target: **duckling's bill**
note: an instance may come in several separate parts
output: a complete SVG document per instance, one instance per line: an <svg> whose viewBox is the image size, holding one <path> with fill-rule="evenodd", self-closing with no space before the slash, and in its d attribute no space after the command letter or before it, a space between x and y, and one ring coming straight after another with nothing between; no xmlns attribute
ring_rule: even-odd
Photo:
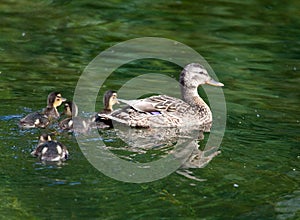
<svg viewBox="0 0 300 220"><path fill-rule="evenodd" d="M60 99L61 102L66 102L68 100L66 98L62 97L61 97L60 93L59 95L56 96Z"/></svg>
<svg viewBox="0 0 300 220"><path fill-rule="evenodd" d="M63 98L61 94L62 93L59 93L55 96L59 98L60 98L65 101L66 101L66 98Z"/></svg>

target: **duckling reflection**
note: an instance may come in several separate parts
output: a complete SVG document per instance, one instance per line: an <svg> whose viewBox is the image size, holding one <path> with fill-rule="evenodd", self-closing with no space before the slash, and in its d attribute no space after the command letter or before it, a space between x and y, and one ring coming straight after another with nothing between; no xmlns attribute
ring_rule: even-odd
<svg viewBox="0 0 300 220"><path fill-rule="evenodd" d="M61 143L51 139L50 135L46 134L42 134L39 139L39 141L37 146L34 151L32 151L31 155L38 157L41 161L48 162L59 162L64 161L69 158L69 153L66 147Z"/></svg>
<svg viewBox="0 0 300 220"><path fill-rule="evenodd" d="M37 112L31 113L26 116L20 120L19 125L22 128L32 128L36 127L43 128L47 127L52 120L54 120L58 119L60 115L57 109L66 99L61 96L61 93L57 92L52 92L48 95L47 102L47 106L44 110L43 112Z"/></svg>
<svg viewBox="0 0 300 220"><path fill-rule="evenodd" d="M103 97L103 102L104 108L100 112L96 114L94 121L96 124L97 128L102 128L100 129L109 128L113 128L113 124L111 120L112 119L107 118L107 115L111 114L113 111L113 107L114 105L119 103L117 97L117 92L112 90L107 90L109 91L106 91Z"/></svg>

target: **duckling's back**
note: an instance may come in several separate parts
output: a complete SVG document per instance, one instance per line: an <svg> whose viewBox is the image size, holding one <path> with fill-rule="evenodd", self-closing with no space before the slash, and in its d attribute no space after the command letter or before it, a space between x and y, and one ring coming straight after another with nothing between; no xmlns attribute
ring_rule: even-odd
<svg viewBox="0 0 300 220"><path fill-rule="evenodd" d="M61 144L59 142L53 141L48 141L44 143L40 145L39 145L35 152L35 155L39 157L42 161L57 161L66 160L68 157L68 152L66 148Z"/></svg>
<svg viewBox="0 0 300 220"><path fill-rule="evenodd" d="M43 114L38 112L34 112L29 114L20 120L19 125L22 128L32 128L36 127L45 128L49 123L50 122L47 116Z"/></svg>

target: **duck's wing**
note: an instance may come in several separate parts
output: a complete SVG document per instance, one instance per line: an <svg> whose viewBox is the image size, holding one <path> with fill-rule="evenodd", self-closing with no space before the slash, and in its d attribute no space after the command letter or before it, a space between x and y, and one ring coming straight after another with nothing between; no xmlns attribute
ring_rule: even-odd
<svg viewBox="0 0 300 220"><path fill-rule="evenodd" d="M118 101L119 101L126 104L136 110L142 112L150 112L157 111L157 109L155 107L155 103L152 102L145 99L137 100L130 100L118 99Z"/></svg>
<svg viewBox="0 0 300 220"><path fill-rule="evenodd" d="M148 128L149 127L172 127L181 126L183 122L182 118L186 112L186 110L191 108L191 106L180 99L164 95L160 95L156 96L152 96L148 98L137 100L129 100L117 99L121 102L127 104L124 108L113 111L111 114L105 115L105 117L117 122L128 125L132 127Z"/></svg>
<svg viewBox="0 0 300 220"><path fill-rule="evenodd" d="M73 129L73 122L72 118L67 118L63 119L63 120L59 122L59 127L63 130L69 130Z"/></svg>
<svg viewBox="0 0 300 220"><path fill-rule="evenodd" d="M57 150L61 158L61 160L65 160L68 159L69 155L69 153L66 146L63 144L59 142L57 142L57 144L60 148L61 146L61 152L58 147Z"/></svg>
<svg viewBox="0 0 300 220"><path fill-rule="evenodd" d="M175 114L170 115L166 112L171 109L170 104L166 102L167 96L154 96L149 98L138 100L118 100L126 104L126 106L120 109L115 110L110 114L104 116L112 120L112 121L127 125L133 127L146 128L158 126L161 127L177 126L178 118Z"/></svg>
<svg viewBox="0 0 300 220"><path fill-rule="evenodd" d="M180 99L172 97L165 95L159 95L157 96L152 96L144 99L136 100L129 100L117 99L121 102L126 104L130 106L134 109L141 112L161 112L165 111L170 112L174 112L176 111L180 108L188 108L190 107L187 103Z"/></svg>

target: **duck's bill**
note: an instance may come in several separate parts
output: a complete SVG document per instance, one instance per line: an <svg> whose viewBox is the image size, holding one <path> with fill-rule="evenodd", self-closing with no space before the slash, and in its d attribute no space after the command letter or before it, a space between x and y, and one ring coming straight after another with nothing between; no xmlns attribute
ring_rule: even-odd
<svg viewBox="0 0 300 220"><path fill-rule="evenodd" d="M61 98L62 103L63 102L67 101L67 99L62 97Z"/></svg>
<svg viewBox="0 0 300 220"><path fill-rule="evenodd" d="M205 83L212 86L216 86L220 87L224 86L224 84L220 82L213 80L215 79L211 79Z"/></svg>

